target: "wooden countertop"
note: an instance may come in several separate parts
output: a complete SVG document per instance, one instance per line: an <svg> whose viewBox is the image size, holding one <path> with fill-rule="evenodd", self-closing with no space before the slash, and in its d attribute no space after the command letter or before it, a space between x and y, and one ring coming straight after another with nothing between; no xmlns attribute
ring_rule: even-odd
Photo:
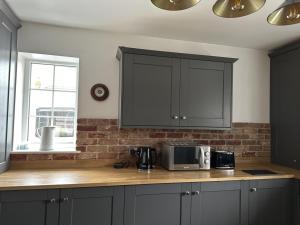
<svg viewBox="0 0 300 225"><path fill-rule="evenodd" d="M245 164L237 167L235 171L214 170L206 171L180 171L172 172L159 168L155 169L148 173L143 171L141 172L134 168L122 169L114 169L109 167L97 168L71 169L45 169L39 170L35 169L27 170L10 170L0 175L0 190L17 190L40 189L72 188L85 187L110 186L126 185L149 184L177 183L192 182L203 182L222 181L245 180L268 179L280 179L295 178L300 179L300 171L286 168L272 164ZM264 176L252 176L241 171L243 169L269 169L278 173L278 175Z"/></svg>

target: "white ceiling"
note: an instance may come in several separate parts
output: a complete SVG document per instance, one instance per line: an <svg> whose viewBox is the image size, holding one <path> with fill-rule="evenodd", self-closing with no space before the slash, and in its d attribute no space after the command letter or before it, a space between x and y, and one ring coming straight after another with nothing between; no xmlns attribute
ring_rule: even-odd
<svg viewBox="0 0 300 225"><path fill-rule="evenodd" d="M235 19L228 19L220 18L214 15L211 9L216 0L203 0L196 6L187 10L175 12L164 11L153 6L150 0L6 0L21 20L35 22L57 25L83 28L122 32L167 38L236 46L263 49L271 49L294 40L300 38L300 24L282 27L272 26L267 23L266 19L268 15L282 4L284 0L268 0L263 9L249 16Z"/></svg>

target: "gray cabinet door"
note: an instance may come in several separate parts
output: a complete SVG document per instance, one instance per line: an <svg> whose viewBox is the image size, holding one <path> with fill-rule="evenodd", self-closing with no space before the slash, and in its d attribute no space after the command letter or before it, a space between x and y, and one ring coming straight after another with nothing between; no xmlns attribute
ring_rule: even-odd
<svg viewBox="0 0 300 225"><path fill-rule="evenodd" d="M191 216L191 225L240 225L246 223L242 223L242 219L247 219L242 217L244 207L246 206L247 200L245 196L242 192L242 187L241 182L237 181L238 182L216 182L197 184L198 183L192 184L192 193Z"/></svg>
<svg viewBox="0 0 300 225"><path fill-rule="evenodd" d="M0 9L0 107L0 172L5 170L8 165L7 161L9 160L9 152L12 149L13 131L14 95L16 67L17 55L17 29L10 21Z"/></svg>
<svg viewBox="0 0 300 225"><path fill-rule="evenodd" d="M294 221L293 225L299 225L300 223L300 180L295 180L294 185L294 199L293 197L294 203L293 201L294 205L293 204L294 208L293 213L294 211L293 221Z"/></svg>
<svg viewBox="0 0 300 225"><path fill-rule="evenodd" d="M14 191L0 192L0 224L7 225L58 225L59 207L59 190L31 190L29 191Z"/></svg>
<svg viewBox="0 0 300 225"><path fill-rule="evenodd" d="M232 92L232 63L215 62L207 61L182 59L181 62L181 80L180 103L180 114L181 118L180 122L180 126L185 127L198 127L221 128L231 128L231 114Z"/></svg>
<svg viewBox="0 0 300 225"><path fill-rule="evenodd" d="M87 188L71 189L61 190L61 195L60 212L59 225L123 225L124 192L124 187L120 186L121 187L109 187L91 188Z"/></svg>
<svg viewBox="0 0 300 225"><path fill-rule="evenodd" d="M121 104L121 125L124 127L166 127L179 126L179 114L179 93L180 71L180 59L173 58L152 56L129 54L125 54L123 59L122 78L122 86L123 88L121 94L122 99Z"/></svg>
<svg viewBox="0 0 300 225"><path fill-rule="evenodd" d="M5 18L2 12L0 10L0 105L0 145L0 162L6 161L7 138L8 108L9 104L10 72L11 59L12 41L12 31L8 23L5 23L4 18Z"/></svg>
<svg viewBox="0 0 300 225"><path fill-rule="evenodd" d="M300 48L289 52L283 55L277 56L271 60L271 114L272 136L272 161L278 163L288 166L291 166L300 169L300 148L299 150L300 142L299 136L300 130L300 88L299 90L300 78L299 74L300 72L299 60L300 54Z"/></svg>
<svg viewBox="0 0 300 225"><path fill-rule="evenodd" d="M190 192L191 188L191 184L165 184L163 185L149 185L131 186L125 187L125 193L126 199L125 204L124 225L190 225L190 212L191 196L182 193Z"/></svg>
<svg viewBox="0 0 300 225"><path fill-rule="evenodd" d="M249 189L249 225L290 225L292 222L292 192L291 180L267 180L251 181Z"/></svg>

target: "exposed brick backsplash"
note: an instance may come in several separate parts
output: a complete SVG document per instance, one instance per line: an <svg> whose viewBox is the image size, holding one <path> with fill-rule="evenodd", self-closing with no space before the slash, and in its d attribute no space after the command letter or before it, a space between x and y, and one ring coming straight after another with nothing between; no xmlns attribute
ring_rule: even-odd
<svg viewBox="0 0 300 225"><path fill-rule="evenodd" d="M12 154L11 160L21 161L26 160L30 161L37 160L101 160L108 159L114 161L118 161L131 159L128 150L134 147L141 146L151 146L159 148L159 143L166 141L182 141L184 140L197 142L198 144L210 145L216 149L229 150L235 151L237 162L270 162L270 125L263 123L234 123L232 130L202 130L196 129L192 130L168 129L137 129L133 128L127 129L119 128L116 119L78 119L77 138L77 149L82 153L74 154L70 153L66 154L40 154Z"/></svg>

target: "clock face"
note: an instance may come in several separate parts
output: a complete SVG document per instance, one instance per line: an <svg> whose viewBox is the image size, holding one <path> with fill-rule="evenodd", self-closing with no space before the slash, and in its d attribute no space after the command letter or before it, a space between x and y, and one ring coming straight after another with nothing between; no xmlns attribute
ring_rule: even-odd
<svg viewBox="0 0 300 225"><path fill-rule="evenodd" d="M99 87L95 89L95 95L98 97L103 97L105 94L105 90L101 87Z"/></svg>
<svg viewBox="0 0 300 225"><path fill-rule="evenodd" d="M94 85L91 89L91 95L95 100L100 101L104 101L109 95L109 91L107 87L103 84L98 84Z"/></svg>

